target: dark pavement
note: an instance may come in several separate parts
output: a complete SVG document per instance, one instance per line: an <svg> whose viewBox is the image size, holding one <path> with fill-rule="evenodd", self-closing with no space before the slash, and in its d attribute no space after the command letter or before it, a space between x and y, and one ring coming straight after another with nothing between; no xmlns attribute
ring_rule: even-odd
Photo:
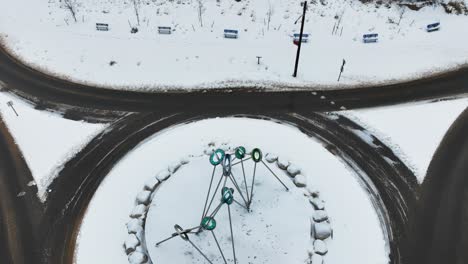
<svg viewBox="0 0 468 264"><path fill-rule="evenodd" d="M364 130L352 121L342 117L332 117L321 112L388 105L418 101L435 100L464 96L468 93L468 67L425 79L390 85L342 90L317 91L287 87L282 90L254 89L239 88L230 90L218 89L203 91L177 91L153 93L118 91L73 83L46 75L19 63L0 48L0 81L6 84L7 90L33 103L38 109L58 111L66 118L96 122L111 122L111 129L98 135L73 158L66 163L58 178L52 183L48 201L42 205L35 196L36 189L26 185L33 178L18 148L4 125L0 121L0 263L72 264L77 232L86 208L99 185L113 166L129 151L146 138L163 129L174 125L212 117L236 115L267 119L294 124L305 133L319 139L327 148L355 171L375 204L382 224L389 236L392 264L468 263L467 243L468 239L468 183L465 176L468 171L468 113L464 113L450 129L432 161L426 181L420 187L408 167L386 146L374 137L374 147L353 133L353 129ZM17 197L18 193L26 190L25 196Z"/></svg>
<svg viewBox="0 0 468 264"><path fill-rule="evenodd" d="M84 213L95 191L113 166L129 151L144 139L170 126L218 116L239 116L266 119L278 122L293 123L303 132L320 140L331 152L356 171L364 171L357 175L367 190L376 207L381 223L390 238L389 242L392 252L392 264L402 263L404 249L400 247L403 236L407 231L409 209L415 205L418 186L415 176L392 151L376 138L373 143L379 147L374 147L354 133L353 129L365 130L353 122L343 117L338 118L316 113L264 114L226 111L215 113L183 113L165 117L152 113L131 115L113 124L111 130L101 137L99 135L72 159L66 163L58 178L52 183L43 223L40 237L47 238L41 244L45 246L44 251L52 253L45 263L72 263L77 232Z"/></svg>
<svg viewBox="0 0 468 264"><path fill-rule="evenodd" d="M168 114L181 111L201 111L236 110L282 112L311 111L336 111L344 107L348 109L388 105L425 100L437 100L468 94L468 67L424 79L394 84L350 89L320 91L314 87L306 88L284 87L280 89L243 88L198 90L192 90L188 92L183 90L173 90L165 92L141 92L106 89L74 83L61 79L49 76L22 64L18 62L4 50L0 48L0 80L6 84L6 89L37 105L38 108L62 112L71 119L85 119L99 121L108 120L116 116L121 116L127 112L164 112Z"/></svg>
<svg viewBox="0 0 468 264"><path fill-rule="evenodd" d="M437 150L429 167L426 178L421 187L421 198L412 222L412 235L411 239L414 255L410 263L438 264L443 263L464 264L468 263L468 108L459 117L450 128Z"/></svg>
<svg viewBox="0 0 468 264"><path fill-rule="evenodd" d="M39 227L38 220L42 217L43 207L36 195L37 191L36 186L26 186L33 179L28 167L12 137L0 116L0 242L0 259L2 264L24 264L35 263L38 258L39 248L37 243L38 239L36 235L36 231ZM17 197L21 192L25 192L24 196Z"/></svg>

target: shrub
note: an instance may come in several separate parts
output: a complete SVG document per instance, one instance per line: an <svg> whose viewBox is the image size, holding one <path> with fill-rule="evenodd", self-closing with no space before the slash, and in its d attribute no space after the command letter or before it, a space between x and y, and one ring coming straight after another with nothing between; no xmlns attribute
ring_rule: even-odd
<svg viewBox="0 0 468 264"><path fill-rule="evenodd" d="M447 3L442 3L443 8L444 8L446 13L450 14L463 15L468 15L468 9L464 2L462 1L458 2L454 1L451 1Z"/></svg>

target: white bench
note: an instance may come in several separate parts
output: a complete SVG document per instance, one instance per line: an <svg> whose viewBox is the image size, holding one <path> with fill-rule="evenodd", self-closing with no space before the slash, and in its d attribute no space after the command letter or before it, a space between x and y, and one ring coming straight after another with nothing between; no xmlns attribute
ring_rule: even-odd
<svg viewBox="0 0 468 264"><path fill-rule="evenodd" d="M440 30L440 22L435 22L437 23L428 24L426 27L426 31L428 32L432 32Z"/></svg>
<svg viewBox="0 0 468 264"><path fill-rule="evenodd" d="M101 31L108 31L109 29L109 24L103 23L96 23L96 30Z"/></svg>
<svg viewBox="0 0 468 264"><path fill-rule="evenodd" d="M225 29L224 32L224 37L226 38L237 39L238 37L238 30Z"/></svg>
<svg viewBox="0 0 468 264"><path fill-rule="evenodd" d="M373 33L371 34L364 34L363 37L363 42L366 43L374 43L378 41L378 35L377 33Z"/></svg>
<svg viewBox="0 0 468 264"><path fill-rule="evenodd" d="M293 39L294 43L298 43L300 38L300 34L298 33L294 33L293 35ZM309 39L309 34L303 33L302 38L302 43L307 43Z"/></svg>
<svg viewBox="0 0 468 264"><path fill-rule="evenodd" d="M172 32L172 31L171 27L167 27L161 26L162 27L158 27L158 33L161 34L171 34Z"/></svg>

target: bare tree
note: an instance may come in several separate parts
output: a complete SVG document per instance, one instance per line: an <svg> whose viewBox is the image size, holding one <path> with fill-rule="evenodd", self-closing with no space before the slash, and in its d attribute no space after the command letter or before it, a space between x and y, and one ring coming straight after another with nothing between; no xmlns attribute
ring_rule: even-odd
<svg viewBox="0 0 468 264"><path fill-rule="evenodd" d="M73 17L75 21L76 23L77 21L76 14L76 10L77 4L76 0L64 0L65 7L69 10Z"/></svg>
<svg viewBox="0 0 468 264"><path fill-rule="evenodd" d="M203 18L202 16L205 8L204 7L203 0L199 0L197 1L198 3L198 13L199 21L202 28L203 26Z"/></svg>
<svg viewBox="0 0 468 264"><path fill-rule="evenodd" d="M273 6L272 5L270 1L269 4L267 14L267 30L269 30L270 22L271 22L271 18L274 12Z"/></svg>
<svg viewBox="0 0 468 264"><path fill-rule="evenodd" d="M133 4L134 10L137 20L138 27L140 24L140 13L139 15L140 9L140 4L141 4L140 0L131 0Z"/></svg>
<svg viewBox="0 0 468 264"><path fill-rule="evenodd" d="M400 11L400 12L399 20L397 24L399 26L402 19L406 11L406 7L405 9L404 5Z"/></svg>

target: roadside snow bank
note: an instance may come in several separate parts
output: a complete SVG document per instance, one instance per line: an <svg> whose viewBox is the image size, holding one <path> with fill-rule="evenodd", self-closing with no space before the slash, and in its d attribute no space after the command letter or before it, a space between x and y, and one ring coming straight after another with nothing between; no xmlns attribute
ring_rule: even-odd
<svg viewBox="0 0 468 264"><path fill-rule="evenodd" d="M374 134L379 135L379 139L386 141L386 145L393 148L395 153L399 153L402 159L406 164L410 166L420 183L423 182L426 172L434 154L442 139L449 128L458 116L468 105L468 98L429 103L414 104L358 110L346 111L348 116L361 124Z"/></svg>
<svg viewBox="0 0 468 264"><path fill-rule="evenodd" d="M62 165L73 156L96 135L108 126L105 124L93 124L65 119L56 114L36 110L31 106L23 101L9 94L4 93L0 93L0 112L5 122L23 155L33 175L35 182L31 183L37 185L38 190L37 194L42 201L46 201L49 185L57 175L60 170ZM18 117L10 106L8 106L7 102L12 102L14 108L18 114Z"/></svg>

